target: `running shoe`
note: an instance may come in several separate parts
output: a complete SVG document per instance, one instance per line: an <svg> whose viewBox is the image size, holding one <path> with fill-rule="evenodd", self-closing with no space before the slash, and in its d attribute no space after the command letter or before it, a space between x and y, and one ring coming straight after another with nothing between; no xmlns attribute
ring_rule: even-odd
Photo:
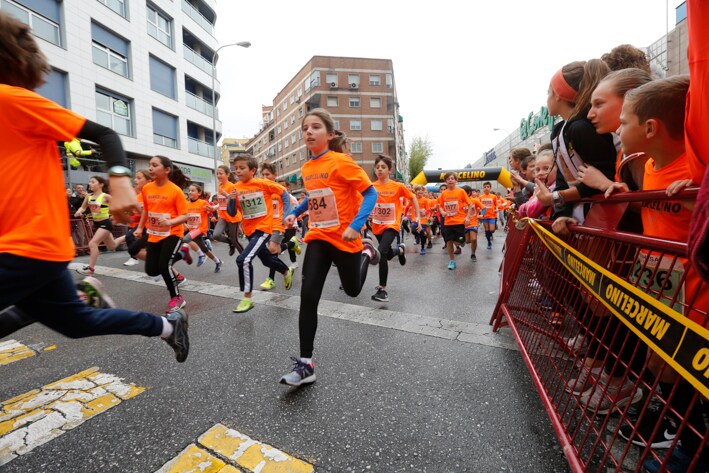
<svg viewBox="0 0 709 473"><path fill-rule="evenodd" d="M550 315L548 320L551 325L557 327L562 325L563 323L563 315L559 312L552 312Z"/></svg>
<svg viewBox="0 0 709 473"><path fill-rule="evenodd" d="M175 283L176 288L187 281L186 277L182 274L178 274L174 279Z"/></svg>
<svg viewBox="0 0 709 473"><path fill-rule="evenodd" d="M456 246L455 251L454 249L454 254L457 255L458 255L462 253L462 250L460 246Z"/></svg>
<svg viewBox="0 0 709 473"><path fill-rule="evenodd" d="M184 362L187 358L189 351L188 322L188 315L183 309L177 309L176 310L167 314L166 318L173 327L173 333L168 337L163 339L175 350L175 358L180 363Z"/></svg>
<svg viewBox="0 0 709 473"><path fill-rule="evenodd" d="M432 243L430 242L429 241L426 247L428 249L432 249Z"/></svg>
<svg viewBox="0 0 709 473"><path fill-rule="evenodd" d="M571 351L578 355L584 354L588 348L588 343L585 336L581 334L579 334L571 338L567 341L567 345Z"/></svg>
<svg viewBox="0 0 709 473"><path fill-rule="evenodd" d="M169 314L185 307L186 303L183 296L179 295L172 298L171 299L168 305L168 307L165 313Z"/></svg>
<svg viewBox="0 0 709 473"><path fill-rule="evenodd" d="M669 459L667 460L666 469L662 469L662 471L677 473L685 473L690 471L689 468L694 456L692 456L687 454L679 444L677 444L674 449ZM658 473L661 469L661 461L653 459L651 460L646 460L643 464L645 471L649 473ZM703 462L697 462L694 466L693 472L698 473L705 473L709 472L709 463Z"/></svg>
<svg viewBox="0 0 709 473"><path fill-rule="evenodd" d="M379 288L376 293L372 296L372 300L383 302L389 302L388 294L384 289L380 288Z"/></svg>
<svg viewBox="0 0 709 473"><path fill-rule="evenodd" d="M218 273L222 270L221 269L223 262L220 260L216 260L218 261L215 264L215 266L214 273Z"/></svg>
<svg viewBox="0 0 709 473"><path fill-rule="evenodd" d="M448 270L452 270L456 269L456 265L455 261L450 261L448 265Z"/></svg>
<svg viewBox="0 0 709 473"><path fill-rule="evenodd" d="M299 242L296 236L293 236L290 240L292 243L293 241L293 251L298 255L300 255L302 250Z"/></svg>
<svg viewBox="0 0 709 473"><path fill-rule="evenodd" d="M596 412L597 415L607 415L616 406L620 411L629 404L634 404L638 402L642 399L643 393L641 388L635 389L635 383L626 380L622 385L608 384L604 393L605 384L601 382L594 386L581 396L581 403L585 405L587 410Z"/></svg>
<svg viewBox="0 0 709 473"><path fill-rule="evenodd" d="M399 245L398 252L398 257L399 261L402 266L406 264L406 246L403 242Z"/></svg>
<svg viewBox="0 0 709 473"><path fill-rule="evenodd" d="M230 243L229 244L229 256L233 256L236 250L236 247Z"/></svg>
<svg viewBox="0 0 709 473"><path fill-rule="evenodd" d="M475 254L473 252L470 257L471 261L476 262L477 262L477 258Z"/></svg>
<svg viewBox="0 0 709 473"><path fill-rule="evenodd" d="M250 310L255 306L254 302L249 298L245 298L240 301L240 302L234 310L233 308L233 312L238 313L242 313L246 312Z"/></svg>
<svg viewBox="0 0 709 473"><path fill-rule="evenodd" d="M280 383L292 386L299 386L312 383L316 380L313 363L307 363L296 357L289 358L294 362L292 371L289 373L281 377Z"/></svg>
<svg viewBox="0 0 709 473"><path fill-rule="evenodd" d="M424 248L423 247L420 251L420 255L426 255L426 249Z"/></svg>
<svg viewBox="0 0 709 473"><path fill-rule="evenodd" d="M363 252L369 255L370 259L370 265L377 265L380 260L380 255L379 251L374 244L372 240L367 238L363 238L362 241L364 248Z"/></svg>
<svg viewBox="0 0 709 473"><path fill-rule="evenodd" d="M77 290L84 294L84 298L83 299L87 305L97 308L115 308L116 306L111 297L107 295L102 283L96 278L91 276L86 276L81 282L77 284Z"/></svg>
<svg viewBox="0 0 709 473"><path fill-rule="evenodd" d="M188 246L185 245L181 247L182 259L187 263L185 264L191 265L193 261Z"/></svg>
<svg viewBox="0 0 709 473"><path fill-rule="evenodd" d="M656 399L652 399L645 412L637 424L633 426L626 422L619 428L619 435L623 438L630 441L634 444L644 448L647 446L647 441L650 440L650 447L654 449L666 449L670 447L677 434L677 423L669 416L660 417L664 405ZM657 430L654 436L651 435L657 426Z"/></svg>
<svg viewBox="0 0 709 473"><path fill-rule="evenodd" d="M582 365L580 369L580 372L578 377L570 379L565 386L565 390L575 395L579 395L584 392L585 392L587 387L600 377L602 369L602 367L595 367L589 368L588 366Z"/></svg>
<svg viewBox="0 0 709 473"><path fill-rule="evenodd" d="M200 254L202 255L198 255L197 267L201 267L204 263L207 257L205 254Z"/></svg>
<svg viewBox="0 0 709 473"><path fill-rule="evenodd" d="M492 244L490 243L489 242L486 248L489 250L493 249L492 248Z"/></svg>
<svg viewBox="0 0 709 473"><path fill-rule="evenodd" d="M78 273L87 276L91 276L94 274L95 270L86 264L85 266L81 268L76 270Z"/></svg>
<svg viewBox="0 0 709 473"><path fill-rule="evenodd" d="M213 248L212 243L210 239L204 239L205 246L211 251L213 251Z"/></svg>
<svg viewBox="0 0 709 473"><path fill-rule="evenodd" d="M292 286L292 282L294 270L292 268L288 268L287 272L284 275L284 287L286 290L290 290Z"/></svg>
<svg viewBox="0 0 709 473"><path fill-rule="evenodd" d="M276 287L275 282L274 280L269 277L262 283L259 287L264 290L271 290L275 288Z"/></svg>
<svg viewBox="0 0 709 473"><path fill-rule="evenodd" d="M299 266L300 265L296 262L293 262L290 266L290 268L294 270L298 268Z"/></svg>
<svg viewBox="0 0 709 473"><path fill-rule="evenodd" d="M132 257L122 264L125 266L134 266L139 264L139 260Z"/></svg>

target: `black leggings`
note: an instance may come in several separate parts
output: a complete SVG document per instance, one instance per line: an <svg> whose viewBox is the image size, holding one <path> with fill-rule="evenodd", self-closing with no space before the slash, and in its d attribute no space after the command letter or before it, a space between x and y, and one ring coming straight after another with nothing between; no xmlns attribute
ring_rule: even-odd
<svg viewBox="0 0 709 473"><path fill-rule="evenodd" d="M427 228L429 228L425 225L421 225L418 230L417 230L420 241L420 245L422 250L425 249L427 241Z"/></svg>
<svg viewBox="0 0 709 473"><path fill-rule="evenodd" d="M174 283L173 275L171 271L171 264L181 259L180 251L182 243L181 238L175 235L171 235L157 242L148 242L145 265L146 274L153 276L162 275L171 297L175 297L179 295L177 288Z"/></svg>
<svg viewBox="0 0 709 473"><path fill-rule="evenodd" d="M386 287L388 279L388 261L389 261L399 254L392 249L392 243L397 239L398 233L397 231L389 228L379 235L375 235L379 243L379 251L381 256L379 263L379 286Z"/></svg>
<svg viewBox="0 0 709 473"><path fill-rule="evenodd" d="M314 240L308 243L303 263L300 310L299 319L300 356L307 359L312 357L315 336L317 328L317 310L327 275L333 262L337 267L343 289L348 296L356 297L360 293L366 279L370 257L362 252L350 253L338 249L330 243L320 240Z"/></svg>
<svg viewBox="0 0 709 473"><path fill-rule="evenodd" d="M128 245L127 249L129 254L134 259L142 249L146 248L148 240L148 235L146 231L143 232L141 238L136 239L133 235L133 233L137 227L132 227L134 228L129 229L126 235L126 241Z"/></svg>

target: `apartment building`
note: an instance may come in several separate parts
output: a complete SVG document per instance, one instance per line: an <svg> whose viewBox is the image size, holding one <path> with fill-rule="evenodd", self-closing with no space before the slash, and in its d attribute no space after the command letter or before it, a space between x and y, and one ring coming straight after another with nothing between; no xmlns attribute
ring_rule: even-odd
<svg viewBox="0 0 709 473"><path fill-rule="evenodd" d="M48 58L53 70L38 92L56 102L116 131L120 135L132 169L147 167L149 158L154 155L165 155L174 160L193 181L212 187L214 166L213 109L213 94L219 95L218 86L212 91L212 58L217 47L214 31L217 0L0 0L0 8L30 25L42 50ZM67 170L67 183L84 183L101 169L99 162L87 170ZM217 133L222 125L217 121Z"/></svg>
<svg viewBox="0 0 709 473"><path fill-rule="evenodd" d="M289 180L293 193L304 189L300 169L308 154L300 126L305 113L315 108L325 108L332 114L337 129L342 130L350 140L350 155L368 172L372 171L375 157L379 154L387 154L395 160L396 166L394 176L403 176L407 167L407 159L403 129L403 119L399 111L392 60L383 59L313 56L292 78L274 98L273 104L262 108L263 121L261 129L247 145L248 151L260 162L270 162L276 164L279 177Z"/></svg>

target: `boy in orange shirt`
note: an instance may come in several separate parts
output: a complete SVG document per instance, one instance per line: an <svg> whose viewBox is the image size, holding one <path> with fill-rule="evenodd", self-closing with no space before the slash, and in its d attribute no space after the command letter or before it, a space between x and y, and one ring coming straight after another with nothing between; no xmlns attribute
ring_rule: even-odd
<svg viewBox="0 0 709 473"><path fill-rule="evenodd" d="M235 216L237 205L242 215L242 228L249 242L236 260L239 271L239 280L240 290L244 292L244 297L233 311L237 313L243 313L253 308L254 304L252 300L253 276L253 258L257 256L266 267L274 269L284 276L284 289L291 289L293 270L287 267L279 258L268 250L267 244L273 230L273 217L272 194L280 195L284 210L284 214L291 211L290 196L283 186L269 180L254 177L258 167L258 162L254 157L241 155L234 160L235 174L239 180L230 194L227 212Z"/></svg>
<svg viewBox="0 0 709 473"><path fill-rule="evenodd" d="M653 81L630 91L626 94L620 118L621 124L618 131L625 154L643 152L652 157L646 162L642 190L667 189L672 184L690 178L684 138L684 113L689 81L688 76L674 76L669 78ZM701 326L709 327L709 292L686 259L641 251L631 275L641 289L651 293L662 292L661 301L669 305L673 302L692 302L693 307L687 311L681 304L675 304L674 308ZM709 468L709 454L700 442L706 431L702 411L706 406L706 400L699 397L689 412L686 407L691 405L696 390L650 350L647 362L650 372L660 376L659 389L666 399L674 392L669 401L670 406L686 418L699 435L684 427L680 434L681 447L676 445L667 464L674 473L686 471L693 456L702 448L697 471ZM687 241L693 205L689 202L678 200L674 201L646 201L642 203L641 216L645 235L679 241ZM644 441L651 441L647 437L661 419L649 409L636 426L636 431L645 436ZM646 470L653 473L659 471L661 464L656 460L647 460L644 465ZM620 433L627 438L634 434L632 430L624 432ZM627 190L627 185L615 183L615 187ZM602 396L594 393L591 398Z"/></svg>
<svg viewBox="0 0 709 473"><path fill-rule="evenodd" d="M447 269L452 270L456 268L454 253L454 241L464 246L465 240L465 227L469 225L472 218L471 213L475 211L476 207L471 205L471 199L463 189L456 187L457 181L457 175L453 172L447 172L444 177L446 182L446 189L441 191L438 201L440 211L444 219L443 235L450 260Z"/></svg>
<svg viewBox="0 0 709 473"><path fill-rule="evenodd" d="M485 209L483 218L482 220L487 241L487 249L492 249L492 237L496 227L496 222L498 199L496 195L491 192L491 182L483 182L483 193L478 197Z"/></svg>

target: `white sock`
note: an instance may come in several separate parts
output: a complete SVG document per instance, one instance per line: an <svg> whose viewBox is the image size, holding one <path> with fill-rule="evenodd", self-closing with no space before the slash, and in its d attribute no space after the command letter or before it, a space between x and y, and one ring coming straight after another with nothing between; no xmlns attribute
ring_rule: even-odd
<svg viewBox="0 0 709 473"><path fill-rule="evenodd" d="M312 358L302 358L301 356L300 360L305 363L309 365L313 365Z"/></svg>
<svg viewBox="0 0 709 473"><path fill-rule="evenodd" d="M173 326L165 317L161 317L163 325L161 336L163 338L169 338L172 334L174 330Z"/></svg>
<svg viewBox="0 0 709 473"><path fill-rule="evenodd" d="M199 248L197 252L198 256L203 256L206 254L200 249Z"/></svg>

